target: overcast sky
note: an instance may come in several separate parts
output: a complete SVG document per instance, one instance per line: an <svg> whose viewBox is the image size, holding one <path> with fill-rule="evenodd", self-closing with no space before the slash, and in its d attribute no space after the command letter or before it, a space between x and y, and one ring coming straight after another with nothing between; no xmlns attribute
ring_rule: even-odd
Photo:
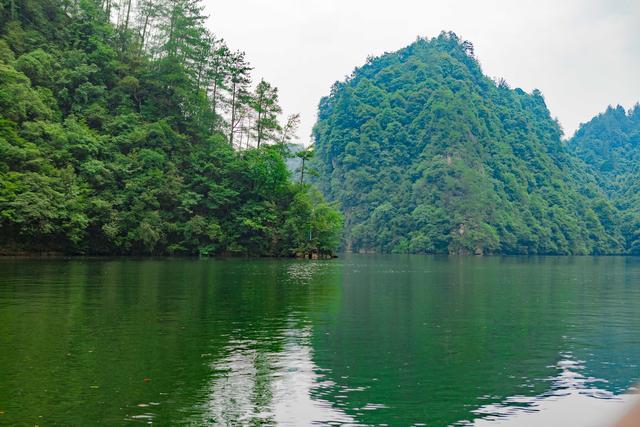
<svg viewBox="0 0 640 427"><path fill-rule="evenodd" d="M232 49L244 50L253 66L255 80L263 78L279 87L281 102L285 114L300 112L302 117L301 142L308 143L319 99L328 94L333 81L341 80L357 66L362 65L368 56L397 50L413 42L417 36L435 37L441 30L450 30L474 44L476 53L486 75L503 78L513 87L519 87L528 92L537 87L543 92L552 115L558 119L569 137L578 126L611 104L630 108L640 100L640 0L286 0L206 0L210 26L216 35L225 39Z"/></svg>

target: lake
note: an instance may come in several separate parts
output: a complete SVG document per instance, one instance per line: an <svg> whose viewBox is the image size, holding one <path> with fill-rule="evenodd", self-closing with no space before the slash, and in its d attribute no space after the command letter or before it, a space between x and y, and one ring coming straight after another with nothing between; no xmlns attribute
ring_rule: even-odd
<svg viewBox="0 0 640 427"><path fill-rule="evenodd" d="M314 422L322 424L457 425L524 425L543 416L566 426L567 407L572 418L598 408L597 415L622 408L640 375L640 257L442 257L391 255L345 255L339 259L326 261L171 259L0 259L0 424L76 425L133 423L242 425L251 424L307 425Z"/></svg>

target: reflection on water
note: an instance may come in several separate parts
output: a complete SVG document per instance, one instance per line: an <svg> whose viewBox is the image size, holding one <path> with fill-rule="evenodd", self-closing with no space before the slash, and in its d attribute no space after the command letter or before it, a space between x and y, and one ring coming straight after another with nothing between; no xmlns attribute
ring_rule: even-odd
<svg viewBox="0 0 640 427"><path fill-rule="evenodd" d="M211 400L206 403L207 420L213 423L230 425L253 424L306 425L316 422L330 422L353 423L352 419L331 406L329 402L311 399L311 389L328 387L332 384L324 380L311 358L312 350L309 345L310 324L297 328L293 327L284 331L282 350L275 352L261 352L256 349L257 342L235 341L230 343L227 349L228 356L212 365L212 369L216 374L210 389Z"/></svg>
<svg viewBox="0 0 640 427"><path fill-rule="evenodd" d="M571 353L563 353L557 365L558 375L550 380L549 390L540 395L532 396L511 396L501 402L484 405L472 412L479 417L474 422L463 421L456 424L480 427L487 426L523 427L530 426L559 426L573 425L585 427L599 427L611 425L629 410L637 401L637 397L632 394L617 395L600 387L607 385L608 380L585 376L580 372L585 369L584 361L576 361ZM629 391L635 391L634 387Z"/></svg>
<svg viewBox="0 0 640 427"><path fill-rule="evenodd" d="M344 267L340 309L330 317L316 321L313 342L318 366L324 367L338 386L320 395L365 424L381 423L447 425L481 416L474 411L483 406L507 401L511 396L541 396L554 385L549 380L557 375L558 353L573 352L574 359L584 361L583 376L608 380L601 388L616 394L626 391L640 376L636 363L640 358L640 337L637 333L640 322L640 265L635 258L456 258L392 256L348 257ZM385 406L371 412L358 411L368 403L381 403ZM359 389L363 391L344 396L340 389Z"/></svg>
<svg viewBox="0 0 640 427"><path fill-rule="evenodd" d="M100 419L105 425L138 422L226 425L280 424L285 425L331 424L370 425L565 425L569 416L593 423L615 415L633 400L625 394L640 377L640 262L635 258L478 258L354 255L331 261L252 260L0 260L0 347L11 351L0 351L0 424L42 424L83 425Z"/></svg>

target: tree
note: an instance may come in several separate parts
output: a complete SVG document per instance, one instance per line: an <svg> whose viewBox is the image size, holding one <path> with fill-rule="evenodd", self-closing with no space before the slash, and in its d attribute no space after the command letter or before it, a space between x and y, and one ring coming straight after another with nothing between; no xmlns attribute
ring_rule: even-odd
<svg viewBox="0 0 640 427"><path fill-rule="evenodd" d="M207 32L204 23L207 18L203 13L204 6L202 5L200 0L173 0L168 2L163 10L162 20L159 28L163 33L163 37L166 41L162 47L162 52L173 60L185 66L187 70L191 71L192 75L197 71L191 67L200 57L199 53L203 50L203 46L208 45Z"/></svg>
<svg viewBox="0 0 640 427"><path fill-rule="evenodd" d="M138 35L138 55L141 56L147 44L149 35L154 27L156 19L162 16L163 9L160 0L138 0L138 7L137 23Z"/></svg>
<svg viewBox="0 0 640 427"><path fill-rule="evenodd" d="M222 39L218 40L212 39L211 55L209 59L209 65L207 69L208 91L212 106L214 117L218 117L218 105L226 100L222 97L223 91L228 90L228 83L230 64L233 55Z"/></svg>
<svg viewBox="0 0 640 427"><path fill-rule="evenodd" d="M277 131L281 130L278 120L278 115L283 111L278 104L278 90L262 79L258 84L255 90L252 101L252 107L255 111L257 115L255 126L257 145L259 149L261 142L275 139Z"/></svg>
<svg viewBox="0 0 640 427"><path fill-rule="evenodd" d="M300 113L289 115L284 126L281 127L281 131L280 135L278 139L278 143L284 146L290 143L297 138L297 134L300 123Z"/></svg>
<svg viewBox="0 0 640 427"><path fill-rule="evenodd" d="M313 144L305 149L297 152L295 156L301 159L301 165L299 169L300 173L300 184L304 184L305 167L307 162L312 159L315 153Z"/></svg>
<svg viewBox="0 0 640 427"><path fill-rule="evenodd" d="M233 147L234 138L245 112L250 99L248 89L251 81L249 74L251 68L245 59L245 52L236 51L231 55L229 64L230 98L229 104L230 112L229 135L229 144Z"/></svg>

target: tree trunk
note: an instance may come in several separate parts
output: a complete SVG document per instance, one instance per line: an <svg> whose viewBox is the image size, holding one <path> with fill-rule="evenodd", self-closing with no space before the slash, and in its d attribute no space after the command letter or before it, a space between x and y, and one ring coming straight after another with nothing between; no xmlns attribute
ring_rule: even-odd
<svg viewBox="0 0 640 427"><path fill-rule="evenodd" d="M216 69L216 72L214 76L214 82L212 98L212 108L215 119L217 104L216 106L217 98L218 78L218 72Z"/></svg>
<svg viewBox="0 0 640 427"><path fill-rule="evenodd" d="M127 12L125 22L124 31L126 32L128 29L130 17L131 5L132 1L130 0L128 0L127 8Z"/></svg>
<svg viewBox="0 0 640 427"><path fill-rule="evenodd" d="M147 29L150 16L150 13L147 13L144 20L143 29L140 42L139 55L140 56L142 56L143 51L145 42Z"/></svg>
<svg viewBox="0 0 640 427"><path fill-rule="evenodd" d="M175 6L173 11L172 9L172 11L170 23L170 27L168 41L168 46L169 56L175 56L174 29L176 17L174 16L176 15Z"/></svg>
<svg viewBox="0 0 640 427"><path fill-rule="evenodd" d="M258 115L256 124L257 130L257 148L261 147L260 146L261 140L261 127L260 123L261 119L261 111L258 111Z"/></svg>
<svg viewBox="0 0 640 427"><path fill-rule="evenodd" d="M236 84L234 81L232 88L231 117L230 129L229 142L232 147L233 147L233 141L235 121L236 107Z"/></svg>
<svg viewBox="0 0 640 427"><path fill-rule="evenodd" d="M261 141L262 137L261 122L262 111L263 107L262 104L263 100L263 96L261 92L258 101L257 107L258 112L258 116L256 124L257 132L257 148L261 147L260 146Z"/></svg>

